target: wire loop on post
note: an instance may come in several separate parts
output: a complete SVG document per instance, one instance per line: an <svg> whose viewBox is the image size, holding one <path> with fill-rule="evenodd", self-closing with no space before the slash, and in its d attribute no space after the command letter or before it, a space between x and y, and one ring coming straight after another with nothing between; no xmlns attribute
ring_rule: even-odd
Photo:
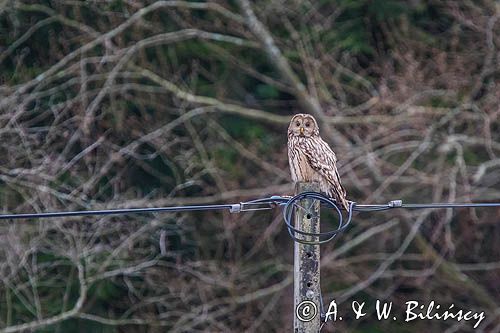
<svg viewBox="0 0 500 333"><path fill-rule="evenodd" d="M289 234L294 241L304 244L316 245L328 242L334 238L339 233L345 230L350 223L352 218L352 214L355 203L350 201L347 218L345 222L340 209L334 200L316 192L303 192L289 199L284 206L283 216ZM294 215L295 209L306 209L298 204L297 202L304 199L312 199L319 200L321 204L328 206L330 208L334 208L338 215L338 225L337 229L327 232L311 233L302 231L296 228L292 221ZM303 236L302 238L297 237L297 233ZM305 240L309 237L314 240Z"/></svg>

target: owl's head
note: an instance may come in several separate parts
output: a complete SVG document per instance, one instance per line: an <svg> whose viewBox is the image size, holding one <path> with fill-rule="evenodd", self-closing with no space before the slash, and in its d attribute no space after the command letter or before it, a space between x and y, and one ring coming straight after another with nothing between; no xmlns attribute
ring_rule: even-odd
<svg viewBox="0 0 500 333"><path fill-rule="evenodd" d="M292 117L288 129L288 136L309 137L319 136L319 130L318 125L315 119L312 115L308 114L297 114Z"/></svg>

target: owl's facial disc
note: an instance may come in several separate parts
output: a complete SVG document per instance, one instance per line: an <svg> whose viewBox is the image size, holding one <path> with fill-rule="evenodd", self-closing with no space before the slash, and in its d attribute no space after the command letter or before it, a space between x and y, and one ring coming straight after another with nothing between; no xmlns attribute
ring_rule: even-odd
<svg viewBox="0 0 500 333"><path fill-rule="evenodd" d="M310 117L304 117L302 121L302 124L300 130L301 135L307 137L311 137L314 133L315 128L315 124L314 120Z"/></svg>
<svg viewBox="0 0 500 333"><path fill-rule="evenodd" d="M310 137L314 135L317 128L316 121L309 115L302 114L298 114L293 117L290 123L289 130L294 136L306 137Z"/></svg>

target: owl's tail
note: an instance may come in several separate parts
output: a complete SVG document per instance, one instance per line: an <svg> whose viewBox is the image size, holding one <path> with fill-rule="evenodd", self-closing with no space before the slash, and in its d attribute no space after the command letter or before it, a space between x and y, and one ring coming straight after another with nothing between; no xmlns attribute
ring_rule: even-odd
<svg viewBox="0 0 500 333"><path fill-rule="evenodd" d="M336 202L338 204L347 211L349 211L349 202L346 198L346 196L345 191L338 191L334 188L332 188L329 192L331 193L327 193L329 197L333 198Z"/></svg>
<svg viewBox="0 0 500 333"><path fill-rule="evenodd" d="M343 196L340 200L340 202L343 208L347 211L349 211L349 204L348 200L344 197ZM337 202L339 202L338 199Z"/></svg>

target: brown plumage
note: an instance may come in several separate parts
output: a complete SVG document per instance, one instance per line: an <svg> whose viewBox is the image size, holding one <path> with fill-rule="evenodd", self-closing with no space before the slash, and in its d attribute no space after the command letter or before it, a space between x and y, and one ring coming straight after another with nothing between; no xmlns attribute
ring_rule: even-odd
<svg viewBox="0 0 500 333"><path fill-rule="evenodd" d="M348 210L348 202L346 199L346 192L340 180L336 165L337 159L335 154L326 142L320 137L318 125L313 116L308 114L297 114L292 117L288 130L288 149L289 163L293 182L319 182L321 192L336 200L344 209Z"/></svg>

